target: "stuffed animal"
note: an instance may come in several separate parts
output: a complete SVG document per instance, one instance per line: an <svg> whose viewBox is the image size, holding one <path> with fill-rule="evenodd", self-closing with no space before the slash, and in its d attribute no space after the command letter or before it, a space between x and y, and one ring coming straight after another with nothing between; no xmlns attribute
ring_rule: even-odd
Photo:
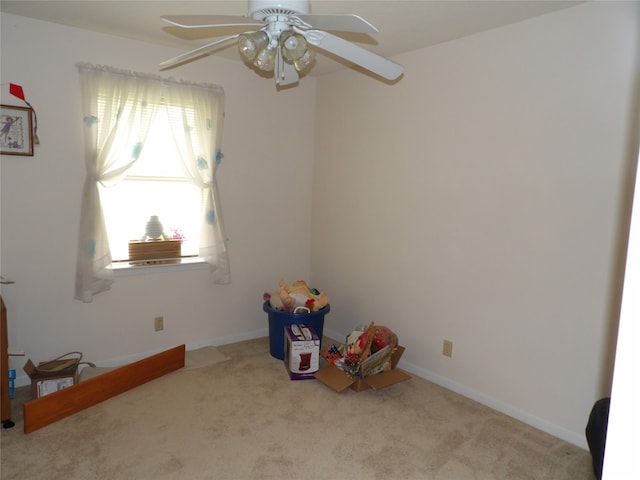
<svg viewBox="0 0 640 480"><path fill-rule="evenodd" d="M280 298L278 293L271 293L268 292L264 293L263 298L266 302L268 302L271 307L272 308L279 311L284 311L285 309Z"/></svg>
<svg viewBox="0 0 640 480"><path fill-rule="evenodd" d="M283 306L289 311L293 311L298 307L307 307L314 313L329 304L329 297L323 292L319 292L308 287L307 283L301 279L289 285L282 278L279 283L280 286L278 294Z"/></svg>

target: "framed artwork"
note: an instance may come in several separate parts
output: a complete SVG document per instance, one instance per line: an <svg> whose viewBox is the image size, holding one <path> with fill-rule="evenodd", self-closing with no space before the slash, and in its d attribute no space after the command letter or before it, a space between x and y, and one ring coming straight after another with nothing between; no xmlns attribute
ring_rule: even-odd
<svg viewBox="0 0 640 480"><path fill-rule="evenodd" d="M15 155L33 156L33 140L32 109L30 108L4 105L0 105L0 154Z"/></svg>

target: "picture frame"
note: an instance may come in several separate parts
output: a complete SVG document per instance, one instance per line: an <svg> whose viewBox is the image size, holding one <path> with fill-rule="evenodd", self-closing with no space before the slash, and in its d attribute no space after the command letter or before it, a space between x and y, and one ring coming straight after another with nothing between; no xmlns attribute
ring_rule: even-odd
<svg viewBox="0 0 640 480"><path fill-rule="evenodd" d="M6 105L0 105L0 154L5 155L14 155L33 156L34 149L33 130L33 111L31 108Z"/></svg>

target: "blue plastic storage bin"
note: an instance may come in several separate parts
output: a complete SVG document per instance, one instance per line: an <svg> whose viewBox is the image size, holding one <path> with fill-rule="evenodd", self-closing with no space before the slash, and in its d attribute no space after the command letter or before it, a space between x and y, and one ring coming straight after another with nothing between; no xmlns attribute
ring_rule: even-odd
<svg viewBox="0 0 640 480"><path fill-rule="evenodd" d="M269 328L270 354L277 359L284 360L284 332L285 326L293 324L304 324L310 326L316 333L322 342L323 335L324 317L330 310L330 305L327 305L318 311L309 313L294 313L279 311L271 307L268 302L264 302L263 306L263 310L268 314Z"/></svg>

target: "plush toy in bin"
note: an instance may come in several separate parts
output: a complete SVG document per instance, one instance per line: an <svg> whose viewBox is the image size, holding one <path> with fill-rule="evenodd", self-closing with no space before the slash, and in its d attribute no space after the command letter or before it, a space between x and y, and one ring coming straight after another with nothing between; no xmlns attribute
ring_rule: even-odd
<svg viewBox="0 0 640 480"><path fill-rule="evenodd" d="M305 281L298 280L289 285L282 278L279 283L279 288L277 292L264 294L265 301L268 301L271 307L277 310L293 312L297 308L303 307L308 309L312 312L316 312L329 305L329 298L325 293L309 287Z"/></svg>

